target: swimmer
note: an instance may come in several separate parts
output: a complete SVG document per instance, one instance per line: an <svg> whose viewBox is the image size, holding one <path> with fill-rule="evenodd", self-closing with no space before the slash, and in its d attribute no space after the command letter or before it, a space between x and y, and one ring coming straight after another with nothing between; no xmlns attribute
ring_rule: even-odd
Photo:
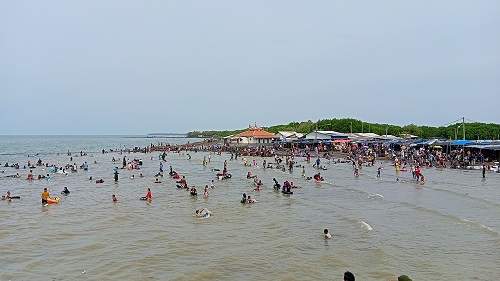
<svg viewBox="0 0 500 281"><path fill-rule="evenodd" d="M324 229L323 235L324 239L329 239L331 238L331 234L329 233L328 229Z"/></svg>
<svg viewBox="0 0 500 281"><path fill-rule="evenodd" d="M67 195L71 193L70 192L67 187L63 187L65 188L61 191L61 194Z"/></svg>
<svg viewBox="0 0 500 281"><path fill-rule="evenodd" d="M244 193L243 192L243 196L241 200L241 203L246 203L247 199L247 195Z"/></svg>
<svg viewBox="0 0 500 281"><path fill-rule="evenodd" d="M161 181L157 178L156 178L154 183L161 183Z"/></svg>
<svg viewBox="0 0 500 281"><path fill-rule="evenodd" d="M113 203L114 202L115 204L118 200L116 196L115 195L114 193L112 196Z"/></svg>
<svg viewBox="0 0 500 281"><path fill-rule="evenodd" d="M2 195L2 200L4 200L11 201L12 199L10 192L11 191L7 191L7 195Z"/></svg>
<svg viewBox="0 0 500 281"><path fill-rule="evenodd" d="M199 218L207 218L211 216L211 212L207 209L205 208L201 208L203 209L197 210L195 212L195 216Z"/></svg>
<svg viewBox="0 0 500 281"><path fill-rule="evenodd" d="M246 202L247 203L255 203L258 201L252 198L250 197L252 196L248 196Z"/></svg>
<svg viewBox="0 0 500 281"><path fill-rule="evenodd" d="M194 197L195 196L197 196L197 191L195 187L193 185L192 188L190 190L190 195Z"/></svg>
<svg viewBox="0 0 500 281"><path fill-rule="evenodd" d="M211 188L215 188L214 181L213 179L211 182Z"/></svg>
<svg viewBox="0 0 500 281"><path fill-rule="evenodd" d="M276 190L279 190L281 186L275 178L273 178L274 184L273 188Z"/></svg>
<svg viewBox="0 0 500 281"><path fill-rule="evenodd" d="M209 188L207 184L204 189L204 197L207 198L208 198L209 194Z"/></svg>

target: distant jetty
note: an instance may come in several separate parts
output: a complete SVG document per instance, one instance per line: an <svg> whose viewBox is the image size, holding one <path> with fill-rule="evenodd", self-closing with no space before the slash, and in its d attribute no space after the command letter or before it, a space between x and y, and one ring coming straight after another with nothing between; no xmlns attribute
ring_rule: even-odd
<svg viewBox="0 0 500 281"><path fill-rule="evenodd" d="M145 136L148 138L158 138L156 137L163 138L187 138L187 134L173 133L149 133Z"/></svg>

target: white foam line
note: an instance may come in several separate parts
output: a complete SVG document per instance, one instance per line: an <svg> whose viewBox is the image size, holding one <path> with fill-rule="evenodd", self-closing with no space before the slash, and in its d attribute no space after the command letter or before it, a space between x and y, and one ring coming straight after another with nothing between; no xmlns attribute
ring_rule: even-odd
<svg viewBox="0 0 500 281"><path fill-rule="evenodd" d="M369 224L363 221L359 221L361 222L357 222L360 224L364 227L369 231L372 231L373 229Z"/></svg>
<svg viewBox="0 0 500 281"><path fill-rule="evenodd" d="M367 193L369 194L368 197L371 198L373 197L384 198L384 196L380 194L374 193Z"/></svg>
<svg viewBox="0 0 500 281"><path fill-rule="evenodd" d="M484 229L488 232L492 233L496 235L500 235L500 233L494 229L491 228L487 226L477 222L461 218L461 220L468 224L473 225L479 226L479 227Z"/></svg>

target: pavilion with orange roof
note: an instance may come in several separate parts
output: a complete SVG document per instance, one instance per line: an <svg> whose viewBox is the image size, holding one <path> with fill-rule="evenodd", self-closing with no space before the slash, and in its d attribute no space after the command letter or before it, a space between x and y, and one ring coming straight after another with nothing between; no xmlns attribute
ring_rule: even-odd
<svg viewBox="0 0 500 281"><path fill-rule="evenodd" d="M255 126L249 126L249 129L232 137L237 139L239 144L248 145L268 145L273 144L273 140L279 140L279 137L272 133L266 131L259 127Z"/></svg>

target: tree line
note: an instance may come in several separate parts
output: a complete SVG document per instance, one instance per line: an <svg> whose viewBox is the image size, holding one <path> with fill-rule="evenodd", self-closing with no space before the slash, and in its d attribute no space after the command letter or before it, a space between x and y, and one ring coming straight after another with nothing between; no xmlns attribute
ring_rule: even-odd
<svg viewBox="0 0 500 281"><path fill-rule="evenodd" d="M316 130L323 131L334 131L342 133L374 133L380 135L389 135L398 136L413 135L425 139L436 138L452 140L458 139L459 140L463 139L463 126L465 126L465 139L470 140L496 140L500 139L500 124L474 123L457 123L439 127L423 126L412 124L401 126L387 124L371 123L351 118L344 118L342 119L325 119L314 122L310 120L303 122L294 122L284 125L278 125L267 127L261 127L267 131L273 133L280 131L292 131L305 134L312 132ZM187 137L202 138L221 138L243 132L248 129L238 129L240 130L210 131L193 131L187 133Z"/></svg>

